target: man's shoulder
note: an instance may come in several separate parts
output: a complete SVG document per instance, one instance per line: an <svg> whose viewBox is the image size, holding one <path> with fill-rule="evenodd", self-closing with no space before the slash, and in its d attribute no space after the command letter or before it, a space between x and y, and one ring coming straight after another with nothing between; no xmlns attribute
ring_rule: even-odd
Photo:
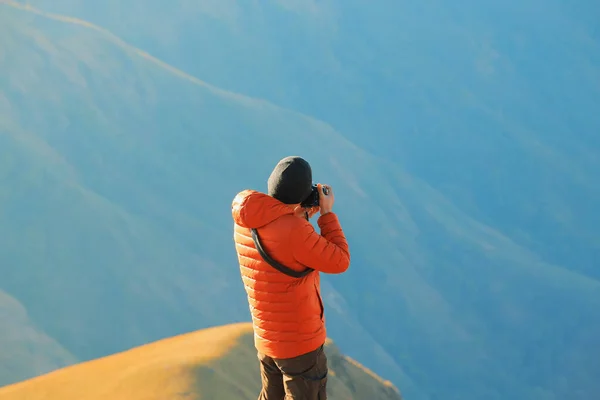
<svg viewBox="0 0 600 400"><path fill-rule="evenodd" d="M310 224L309 222L292 214L287 214L279 217L270 224L273 226L286 227L295 228L299 228Z"/></svg>
<svg viewBox="0 0 600 400"><path fill-rule="evenodd" d="M294 236L295 234L308 233L312 230L314 230L314 228L309 221L303 219L291 214L283 215L279 217L264 227L273 232L277 232L277 234L288 236Z"/></svg>

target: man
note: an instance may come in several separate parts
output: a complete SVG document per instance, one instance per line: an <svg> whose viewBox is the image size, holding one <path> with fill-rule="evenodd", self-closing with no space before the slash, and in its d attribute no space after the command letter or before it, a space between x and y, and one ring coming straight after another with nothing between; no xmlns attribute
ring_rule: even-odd
<svg viewBox="0 0 600 400"><path fill-rule="evenodd" d="M337 216L333 213L334 195L331 187L318 184L319 206L307 208L301 204L312 192L312 173L310 165L301 157L285 157L278 163L269 177L267 194L252 190L244 190L235 197L232 204L232 214L234 222L234 239L243 283L246 290L253 322L255 344L260 364L262 387L258 400L282 400L286 399L325 400L328 367L324 347L326 336L324 310L320 292L320 272L332 274L343 273L349 268L350 258L348 245ZM300 277L290 276L272 266L260 254L252 236L252 228L258 236L259 244L269 257L293 271L306 271L306 275ZM321 235L317 233L308 220L320 210L319 224Z"/></svg>

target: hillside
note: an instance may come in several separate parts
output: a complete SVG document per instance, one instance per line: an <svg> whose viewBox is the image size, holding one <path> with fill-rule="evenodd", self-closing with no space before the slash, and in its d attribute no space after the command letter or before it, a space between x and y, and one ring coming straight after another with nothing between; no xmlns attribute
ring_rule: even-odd
<svg viewBox="0 0 600 400"><path fill-rule="evenodd" d="M322 278L329 334L342 351L396 384L408 399L551 399L562 396L587 400L600 390L594 371L600 358L596 344L600 331L600 282L559 263L555 265L458 205L433 186L402 167L366 151L330 125L302 113L216 87L156 59L115 36L84 21L1 2L0 11L0 127L0 289L22 304L35 326L79 361L97 358L180 333L248 319L248 310L232 242L230 203L237 191L250 187L264 190L271 168L283 155L301 154L312 163L316 180L332 183L336 191L336 206L352 248L352 264L347 275ZM40 372L30 368L19 377L0 377L1 382L28 378Z"/></svg>
<svg viewBox="0 0 600 400"><path fill-rule="evenodd" d="M42 331L30 320L24 307L17 301L0 290L0 387L27 377L46 373L78 361L56 342Z"/></svg>
<svg viewBox="0 0 600 400"><path fill-rule="evenodd" d="M255 400L260 390L260 374L253 340L251 324L243 323L211 328L166 339L128 350L124 352L66 368L0 389L0 399L5 400L140 400L184 398L188 399ZM328 383L328 398L342 400L401 400L400 392L388 382L383 380L351 359L339 353L335 345L329 340L326 349L331 371Z"/></svg>
<svg viewBox="0 0 600 400"><path fill-rule="evenodd" d="M27 0L49 11L64 13L96 23L167 62L220 87L265 99L320 119L375 156L392 161L428 183L465 212L548 261L600 280L596 259L600 259L600 213L595 212L600 200L600 182L595 171L600 170L600 40L598 33L598 1L527 0L495 2L467 0L381 1L337 0L313 1L268 0L259 2L204 0L192 3L181 0L169 2L139 0L102 2L73 0Z"/></svg>

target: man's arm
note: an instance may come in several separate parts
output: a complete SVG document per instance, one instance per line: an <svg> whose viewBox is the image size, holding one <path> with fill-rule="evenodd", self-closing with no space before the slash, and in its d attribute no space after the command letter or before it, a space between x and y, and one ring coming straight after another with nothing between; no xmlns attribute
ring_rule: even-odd
<svg viewBox="0 0 600 400"><path fill-rule="evenodd" d="M348 269L350 262L350 256L348 244L338 219L337 215L332 212L329 212L319 217L318 222L321 232L320 236L310 224L305 224L300 228L293 231L291 238L294 258L300 263L313 269L324 273L335 274L343 273Z"/></svg>

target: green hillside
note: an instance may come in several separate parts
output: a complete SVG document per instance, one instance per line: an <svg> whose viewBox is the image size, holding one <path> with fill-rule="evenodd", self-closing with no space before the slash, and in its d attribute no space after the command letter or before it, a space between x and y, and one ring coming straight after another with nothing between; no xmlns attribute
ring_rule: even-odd
<svg viewBox="0 0 600 400"><path fill-rule="evenodd" d="M551 265L460 208L433 187L396 165L366 151L324 122L268 102L225 91L183 73L130 46L109 33L81 21L25 10L5 2L0 5L0 172L0 287L24 305L32 322L79 360L89 360L183 332L250 319L232 242L230 205L234 195L243 188L264 189L271 169L283 155L301 154L312 163L316 180L331 183L336 189L336 207L350 242L353 262L347 275L322 278L329 334L344 352L396 384L411 399L515 398L548 399L568 395L573 399L586 399L600 389L593 372L599 358L594 345L600 333L600 283L561 266ZM3 383L18 378L0 376ZM37 371L23 372L24 379Z"/></svg>
<svg viewBox="0 0 600 400"><path fill-rule="evenodd" d="M260 373L254 345L251 325L246 323L215 327L162 340L99 359L76 365L0 389L0 398L8 400L101 400L109 398L115 400L139 400L184 398L188 399L255 400L260 392ZM402 400L398 389L366 369L354 360L341 354L333 342L329 341L325 350L329 361L328 398L335 400L371 399L376 400Z"/></svg>

